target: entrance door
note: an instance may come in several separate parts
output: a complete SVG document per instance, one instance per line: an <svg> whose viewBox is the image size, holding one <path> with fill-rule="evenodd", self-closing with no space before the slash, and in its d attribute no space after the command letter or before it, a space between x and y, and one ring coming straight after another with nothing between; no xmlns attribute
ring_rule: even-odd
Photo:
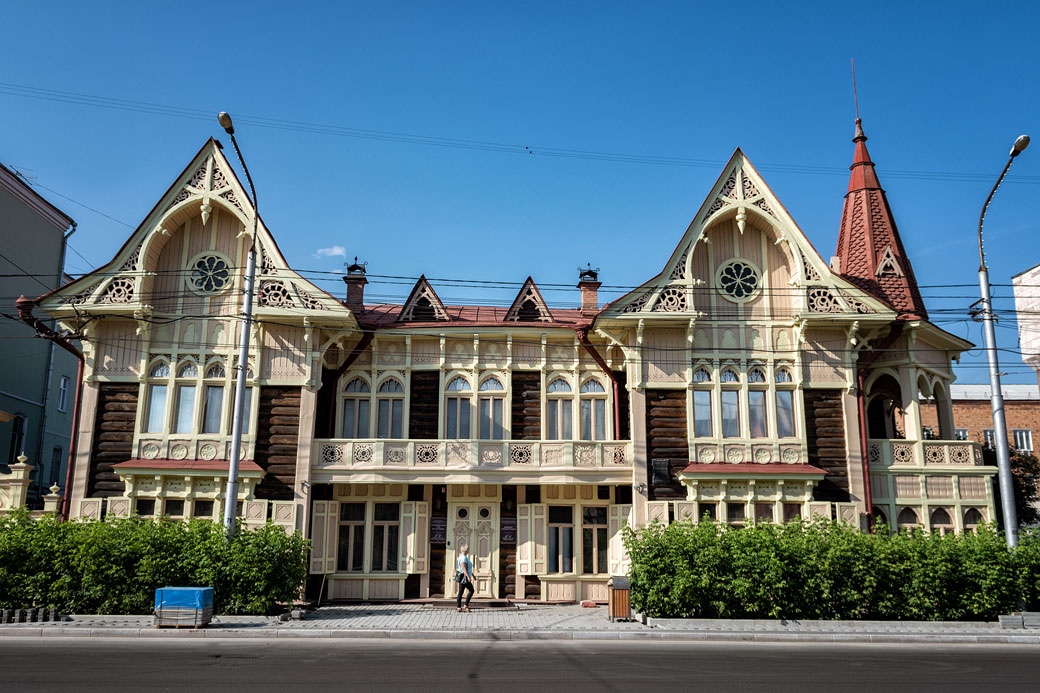
<svg viewBox="0 0 1040 693"><path fill-rule="evenodd" d="M448 503L448 549L447 553L450 569L445 571L447 584L445 594L453 597L457 594L458 584L454 582L458 557L462 546L467 544L473 565L475 598L497 598L497 572L499 543L498 530L499 523L497 500L465 503Z"/></svg>

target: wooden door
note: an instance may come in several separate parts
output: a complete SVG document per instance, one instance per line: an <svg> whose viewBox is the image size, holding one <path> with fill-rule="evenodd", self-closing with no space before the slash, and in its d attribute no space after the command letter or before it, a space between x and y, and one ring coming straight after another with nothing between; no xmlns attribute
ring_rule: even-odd
<svg viewBox="0 0 1040 693"><path fill-rule="evenodd" d="M446 595L456 596L458 584L454 582L455 572L460 548L464 545L469 546L469 554L473 565L475 598L493 598L497 596L499 539L498 535L499 519L499 510L497 501L479 501L463 503L448 503L448 543L451 569L446 572Z"/></svg>

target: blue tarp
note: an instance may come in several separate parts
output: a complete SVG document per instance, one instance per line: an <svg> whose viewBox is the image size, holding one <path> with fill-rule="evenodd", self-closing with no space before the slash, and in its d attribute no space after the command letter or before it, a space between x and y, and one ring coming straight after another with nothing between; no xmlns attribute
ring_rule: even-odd
<svg viewBox="0 0 1040 693"><path fill-rule="evenodd" d="M155 595L155 609L168 608L191 608L198 609L213 608L214 591L212 587L164 587L156 590Z"/></svg>

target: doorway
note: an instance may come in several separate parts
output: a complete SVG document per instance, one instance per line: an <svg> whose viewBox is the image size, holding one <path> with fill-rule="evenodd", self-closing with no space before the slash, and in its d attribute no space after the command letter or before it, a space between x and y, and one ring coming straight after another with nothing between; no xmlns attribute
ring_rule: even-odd
<svg viewBox="0 0 1040 693"><path fill-rule="evenodd" d="M454 502L448 504L448 534L447 551L450 569L445 571L446 584L444 594L453 597L457 594L458 586L454 581L460 548L464 545L468 545L473 566L475 598L496 598L498 583L497 569L499 557L499 505L497 501L481 501L460 503Z"/></svg>

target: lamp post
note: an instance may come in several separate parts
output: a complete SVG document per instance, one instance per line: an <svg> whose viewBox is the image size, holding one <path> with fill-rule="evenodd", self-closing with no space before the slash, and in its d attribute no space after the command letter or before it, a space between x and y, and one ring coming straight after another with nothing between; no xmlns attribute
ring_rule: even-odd
<svg viewBox="0 0 1040 693"><path fill-rule="evenodd" d="M241 451L243 414L248 365L249 346L251 334L258 220L257 200L252 179L236 140L232 120L227 112L219 112L217 121L229 136L246 176L250 188L253 217L253 233L247 258L245 282L243 294L243 318L239 341L239 351L236 378L236 386L233 405L232 435L227 484L225 493L224 526L229 537L234 534L238 491L238 480Z"/></svg>
<svg viewBox="0 0 1040 693"><path fill-rule="evenodd" d="M993 440L997 456L999 485L1002 503L1006 542L1009 549L1014 549L1018 543L1018 527L1012 480L1004 406L1001 388L988 269L985 262L982 235L984 218L990 202L1016 157L1028 146L1030 139L1027 135L1021 135L1016 139L1010 152L1008 161L988 196L980 214L978 230L978 242L980 262L979 271L979 282L981 294L981 305L980 312L983 323L991 389L991 402L994 425Z"/></svg>

